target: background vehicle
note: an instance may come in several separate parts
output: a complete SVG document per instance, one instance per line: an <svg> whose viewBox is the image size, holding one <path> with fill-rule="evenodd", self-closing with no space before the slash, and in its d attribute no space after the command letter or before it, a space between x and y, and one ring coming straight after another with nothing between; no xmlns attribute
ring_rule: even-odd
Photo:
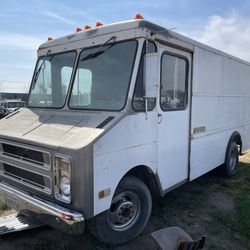
<svg viewBox="0 0 250 250"><path fill-rule="evenodd" d="M219 166L222 174L230 176L237 172L238 154L249 148L250 138L250 97L250 67L249 63L204 45L152 23L142 20L139 14L134 20L105 25L98 22L95 28L86 27L85 32L78 29L76 33L43 43L38 50L38 59L31 86L26 108L10 117L2 119L0 126L0 200L21 212L36 217L52 226L73 234L82 233L86 220L91 231L103 242L115 244L123 243L135 237L143 230L150 216L152 204L152 195L161 195L186 182L190 181Z"/></svg>
<svg viewBox="0 0 250 250"><path fill-rule="evenodd" d="M5 116L9 115L9 114L14 112L20 108L24 107L25 106L25 102L21 100L17 99L11 100L6 99L4 100L0 100L0 116L1 118Z"/></svg>

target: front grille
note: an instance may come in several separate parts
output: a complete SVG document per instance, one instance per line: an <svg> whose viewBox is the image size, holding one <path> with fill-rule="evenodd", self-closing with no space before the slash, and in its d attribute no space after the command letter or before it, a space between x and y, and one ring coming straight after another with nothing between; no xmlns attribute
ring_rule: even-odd
<svg viewBox="0 0 250 250"><path fill-rule="evenodd" d="M51 191L51 185L50 178L45 176L40 175L35 173L18 168L4 163L3 166L3 175L4 173L5 177L10 178L13 180L15 180L22 183L23 184L35 187L35 188L45 192L48 193L52 192Z"/></svg>
<svg viewBox="0 0 250 250"><path fill-rule="evenodd" d="M2 143L2 146L4 154L12 156L26 161L31 162L37 163L43 165L44 163L43 153L41 152L30 149L19 147L17 146L4 143Z"/></svg>
<svg viewBox="0 0 250 250"><path fill-rule="evenodd" d="M19 179L23 179L25 181L35 183L41 186L44 186L45 184L44 178L40 175L21 169L15 167L7 164L3 164L4 173L11 175L9 176L14 176Z"/></svg>
<svg viewBox="0 0 250 250"><path fill-rule="evenodd" d="M35 164L44 168L49 169L50 167L50 155L46 152L38 151L27 147L23 147L11 144L3 143L1 144L2 148L2 152L3 154L8 156L13 157L22 161L23 161Z"/></svg>
<svg viewBox="0 0 250 250"><path fill-rule="evenodd" d="M51 168L51 158L49 153L38 149L25 146L18 144L11 143L4 141L0 141L0 176L3 176L5 180L8 179L37 190L50 194L52 193Z"/></svg>

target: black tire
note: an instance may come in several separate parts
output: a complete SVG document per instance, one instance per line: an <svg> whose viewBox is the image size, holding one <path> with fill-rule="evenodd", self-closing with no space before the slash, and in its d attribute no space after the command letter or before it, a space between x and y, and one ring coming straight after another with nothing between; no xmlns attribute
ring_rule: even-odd
<svg viewBox="0 0 250 250"><path fill-rule="evenodd" d="M116 245L125 243L131 240L137 236L142 232L146 225L148 221L151 214L152 206L152 201L151 194L147 186L139 179L135 177L124 177L121 181L114 195L110 209L98 215L93 218L88 222L88 226L90 230L98 240L107 244Z"/></svg>
<svg viewBox="0 0 250 250"><path fill-rule="evenodd" d="M237 143L234 141L233 141L228 145L225 159L225 163L219 168L221 175L230 177L231 176L235 175L239 167L238 165L239 159L239 152Z"/></svg>

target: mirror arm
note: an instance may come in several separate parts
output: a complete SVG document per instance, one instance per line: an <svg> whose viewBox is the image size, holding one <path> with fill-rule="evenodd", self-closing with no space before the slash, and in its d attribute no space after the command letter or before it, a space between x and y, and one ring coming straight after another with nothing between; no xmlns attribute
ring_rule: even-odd
<svg viewBox="0 0 250 250"><path fill-rule="evenodd" d="M148 97L144 97L145 101L145 118L147 121L148 117Z"/></svg>

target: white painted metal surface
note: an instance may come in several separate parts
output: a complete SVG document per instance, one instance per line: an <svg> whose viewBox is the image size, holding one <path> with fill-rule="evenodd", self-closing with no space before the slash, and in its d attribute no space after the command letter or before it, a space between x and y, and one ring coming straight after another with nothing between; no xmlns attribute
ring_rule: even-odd
<svg viewBox="0 0 250 250"><path fill-rule="evenodd" d="M190 109L190 104L191 102L189 94L187 106L184 110L177 110L163 111L160 106L158 101L158 113L161 117L161 119L157 126L158 128L157 140L158 150L157 155L158 169L158 173L162 188L164 190L168 189L188 179L189 151L189 131ZM190 66L192 65L191 59L191 55L187 53L172 49L166 46L160 46L161 57L165 53L171 53L176 56L180 56L185 58ZM188 93L190 93L190 79L191 67L189 67L188 80ZM160 70L164 70L163 68Z"/></svg>
<svg viewBox="0 0 250 250"><path fill-rule="evenodd" d="M94 144L94 213L97 214L109 208L113 195L122 177L131 169L136 166L148 166L151 172L156 174L156 152L157 148L156 139L156 129L152 129L157 125L157 116L156 112L149 112L146 121L145 117L145 113L132 114L125 117L114 127L106 134ZM103 199L98 199L98 192L109 187L111 190L111 194Z"/></svg>
<svg viewBox="0 0 250 250"><path fill-rule="evenodd" d="M79 149L87 145L91 142L98 136L104 132L105 128L97 128L102 122L110 116L119 119L120 113L108 112L89 112L83 116L81 112L64 111L49 111L33 110L24 108L14 113L12 119L8 117L2 119L0 125L1 135L6 136L10 136L33 143L38 141L46 146L49 145L56 147L65 147L73 149ZM13 128L13 123L15 127Z"/></svg>
<svg viewBox="0 0 250 250"><path fill-rule="evenodd" d="M214 53L199 47L195 47L194 53L193 76L192 118L191 125L192 140L191 143L191 174L190 178L193 179L209 171L224 162L225 158L226 148L229 141L230 137L234 131L238 131L241 135L243 146L243 151L250 147L250 66L246 63L237 61L222 55ZM204 127L202 132L196 133L194 129Z"/></svg>

